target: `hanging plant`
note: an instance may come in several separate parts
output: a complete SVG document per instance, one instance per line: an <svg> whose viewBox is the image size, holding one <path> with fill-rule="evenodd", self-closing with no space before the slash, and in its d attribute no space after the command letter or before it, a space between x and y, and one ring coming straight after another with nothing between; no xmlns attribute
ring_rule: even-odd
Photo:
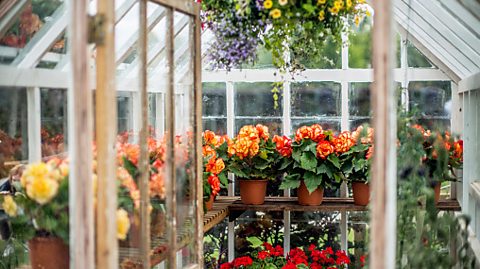
<svg viewBox="0 0 480 269"><path fill-rule="evenodd" d="M263 46L272 54L273 64L282 71L293 71L303 69L303 65L294 59L298 57L321 57L322 48L329 35L337 42L342 42L342 33L347 32L350 24L357 24L369 13L364 0L202 0L203 20L207 28L213 32L215 38L211 43L207 53L207 58L211 68L229 70L245 64L253 63L256 59L258 46Z"/></svg>

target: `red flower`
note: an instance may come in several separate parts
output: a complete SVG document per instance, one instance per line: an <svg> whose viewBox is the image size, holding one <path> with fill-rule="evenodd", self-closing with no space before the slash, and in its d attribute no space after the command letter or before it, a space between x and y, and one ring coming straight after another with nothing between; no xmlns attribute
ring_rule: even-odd
<svg viewBox="0 0 480 269"><path fill-rule="evenodd" d="M364 267L365 265L366 258L365 255L362 255L360 258L361 267Z"/></svg>
<svg viewBox="0 0 480 269"><path fill-rule="evenodd" d="M267 251L260 251L258 254L258 259L263 260L264 260L269 257L270 257L270 253Z"/></svg>
<svg viewBox="0 0 480 269"><path fill-rule="evenodd" d="M234 266L230 263L225 263L220 265L220 269L232 269L233 267Z"/></svg>
<svg viewBox="0 0 480 269"><path fill-rule="evenodd" d="M234 260L233 262L233 266L236 267L241 267L241 266L245 267L251 265L252 265L253 261L250 257L246 256L242 256L244 257L239 257Z"/></svg>
<svg viewBox="0 0 480 269"><path fill-rule="evenodd" d="M350 264L350 260L349 258L344 251L336 251L336 257L337 255L336 264L339 265L346 265Z"/></svg>
<svg viewBox="0 0 480 269"><path fill-rule="evenodd" d="M264 246L266 250L271 251L273 250L273 248L271 244L267 242L264 242L263 245Z"/></svg>
<svg viewBox="0 0 480 269"><path fill-rule="evenodd" d="M297 266L291 262L287 262L285 266L282 267L282 269L297 269Z"/></svg>
<svg viewBox="0 0 480 269"><path fill-rule="evenodd" d="M275 135L272 141L275 143L276 143L276 149L282 156L287 157L291 156L292 152L292 150L291 143L292 143L291 139L286 136L279 136Z"/></svg>
<svg viewBox="0 0 480 269"><path fill-rule="evenodd" d="M274 256L278 257L279 256L283 256L284 251L283 247L282 247L279 245L277 245L273 251L272 249L270 253Z"/></svg>

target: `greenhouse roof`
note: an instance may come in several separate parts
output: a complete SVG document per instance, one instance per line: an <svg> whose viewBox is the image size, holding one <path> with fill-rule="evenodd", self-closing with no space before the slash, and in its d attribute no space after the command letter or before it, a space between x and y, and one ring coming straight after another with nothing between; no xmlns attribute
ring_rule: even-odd
<svg viewBox="0 0 480 269"><path fill-rule="evenodd" d="M480 29L476 26L480 25L480 3L475 0L395 0L394 5L394 14L398 30L403 37L413 42L416 47L453 80L457 82L480 71ZM56 52L51 49L63 36L67 27L68 17L64 2L59 1L59 5L54 12L46 17L45 22L24 46L18 47L0 45L0 59L11 58L1 63L15 69L30 69L44 67L38 64L42 62L54 63L49 66L50 72L62 73L67 70L69 58L64 54ZM135 78L138 62L134 55L136 42L138 38L138 23L134 22L137 17L138 3L133 0L116 0L116 12L117 30L127 33L116 40L116 59L118 67L118 74L124 81L119 83L119 87L128 87ZM2 39L19 17L28 1L24 0L5 0L0 2L0 36ZM165 61L164 40L158 35L158 44L152 45L149 51L148 62L150 67L155 71L151 74L165 73ZM165 13L162 7L150 3L148 15L148 29L153 33L156 28L165 26ZM175 34L178 41L188 38L187 24L188 20L184 18L175 18ZM175 49L176 60L183 59L182 55L189 52L188 45L176 44ZM203 35L203 50L204 52L212 36L207 30ZM178 72L186 72L188 67L177 65ZM183 74L178 73L177 79L182 79ZM13 79L4 77L3 80L11 81ZM96 6L92 0L92 7Z"/></svg>

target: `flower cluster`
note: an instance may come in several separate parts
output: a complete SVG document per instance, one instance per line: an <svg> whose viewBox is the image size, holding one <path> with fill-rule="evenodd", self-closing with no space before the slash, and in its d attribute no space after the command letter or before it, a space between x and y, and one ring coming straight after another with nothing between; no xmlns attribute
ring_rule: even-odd
<svg viewBox="0 0 480 269"><path fill-rule="evenodd" d="M260 144L263 140L263 142L268 141L270 137L269 134L268 129L265 125L257 124L256 126L250 125L243 126L240 130L238 136L234 140L234 141L228 148L228 153L231 155L236 155L239 159L250 158L255 157L259 152L260 148Z"/></svg>
<svg viewBox="0 0 480 269"><path fill-rule="evenodd" d="M276 145L276 150L284 157L290 157L292 153L292 141L289 137L285 136L281 136L275 135L273 139L272 140Z"/></svg>
<svg viewBox="0 0 480 269"><path fill-rule="evenodd" d="M230 140L227 136L216 135L213 131L206 130L202 135L203 139L202 147L203 161L203 166L204 170L203 174L204 188L204 199L206 200L210 199L210 196L216 196L219 192L221 188L226 186L228 180L227 179L225 167L225 161L227 161L227 156L226 152L227 146Z"/></svg>
<svg viewBox="0 0 480 269"><path fill-rule="evenodd" d="M268 243L263 243L262 249L251 254L251 256L245 256L234 259L232 262L221 264L220 269L259 268L276 268L287 269L308 268L312 269L333 268L347 268L351 261L346 252L339 250L335 251L330 247L328 247L323 250L318 248L313 244L309 246L307 250L298 247L291 249L286 257L283 257L284 249L278 245L274 247ZM363 256L361 267L364 267L365 260Z"/></svg>

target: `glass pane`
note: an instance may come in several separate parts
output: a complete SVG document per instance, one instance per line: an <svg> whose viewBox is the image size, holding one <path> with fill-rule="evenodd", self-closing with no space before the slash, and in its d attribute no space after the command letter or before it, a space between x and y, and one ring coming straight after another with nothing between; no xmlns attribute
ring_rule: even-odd
<svg viewBox="0 0 480 269"><path fill-rule="evenodd" d="M203 116L226 116L226 83L203 83L202 86L203 95L202 96L202 110Z"/></svg>
<svg viewBox="0 0 480 269"><path fill-rule="evenodd" d="M245 64L240 67L243 69L261 69L274 68L273 62L272 59L272 54L263 47L259 46L257 50L257 58L254 62L253 64Z"/></svg>
<svg viewBox="0 0 480 269"><path fill-rule="evenodd" d="M435 68L435 66L430 62L426 56L422 53L409 41L407 43L407 55L408 67L419 68Z"/></svg>
<svg viewBox="0 0 480 269"><path fill-rule="evenodd" d="M194 91L194 66L193 61L194 57L192 49L194 45L193 36L192 18L179 12L175 12L175 18L179 21L185 20L187 27L182 27L175 24L174 32L179 32L174 41L175 47L175 97L176 101L175 108L175 129L176 139L175 150L177 209L176 214L177 236L177 243L180 250L177 256L181 266L186 267L196 263L195 233L196 199L194 195L196 186L194 154L196 146L193 139L193 130L195 114Z"/></svg>
<svg viewBox="0 0 480 269"><path fill-rule="evenodd" d="M67 136L67 89L41 89L41 125L42 147L42 157L55 155L66 152L65 144Z"/></svg>
<svg viewBox="0 0 480 269"><path fill-rule="evenodd" d="M25 88L0 87L0 171L0 178L4 178L8 176L11 169L19 163L18 161L27 160L28 158L28 136L27 113L27 97Z"/></svg>
<svg viewBox="0 0 480 269"><path fill-rule="evenodd" d="M227 238L228 232L228 217L220 223L214 226L214 227L204 234L204 264L203 268L218 268L219 265L223 263L228 262L228 236Z"/></svg>
<svg viewBox="0 0 480 269"><path fill-rule="evenodd" d="M41 29L49 25L48 22L58 20L65 11L64 1L60 0L32 0L27 3L19 13L19 16L14 21L4 36L0 40L0 45L12 48L20 49L24 48ZM11 64L19 52L20 54L22 50L11 50L7 49L6 52L8 52L6 56L0 56L0 64ZM56 42L52 42L53 47L60 45Z"/></svg>
<svg viewBox="0 0 480 269"><path fill-rule="evenodd" d="M353 26L353 32L349 36L350 45L349 46L349 68L372 68L372 18L366 17L359 25L358 27Z"/></svg>
<svg viewBox="0 0 480 269"><path fill-rule="evenodd" d="M366 82L360 83L350 83L349 92L349 114L352 116L371 116L370 91L370 84L372 83Z"/></svg>
<svg viewBox="0 0 480 269"><path fill-rule="evenodd" d="M292 116L341 116L341 84L333 82L300 82L300 83L291 83L291 91L292 98L291 102L292 106Z"/></svg>
<svg viewBox="0 0 480 269"><path fill-rule="evenodd" d="M210 130L214 132L219 135L223 135L227 134L227 119L223 117L224 118L203 118L203 130Z"/></svg>
<svg viewBox="0 0 480 269"><path fill-rule="evenodd" d="M302 247L306 249L312 244L316 245L321 249L325 249L326 247L330 247L335 250L340 250L340 212L291 212L291 248Z"/></svg>
<svg viewBox="0 0 480 269"><path fill-rule="evenodd" d="M298 118L292 117L292 133L296 131L299 127L306 125L320 124L321 125L323 129L330 129L334 131L335 132L339 132L341 129L341 121L340 117L309 118Z"/></svg>
<svg viewBox="0 0 480 269"><path fill-rule="evenodd" d="M256 83L235 83L235 116L253 116L257 117L266 116L282 116L282 93L281 91L277 94L278 100L274 101L274 95L272 92L274 85L269 82L260 82Z"/></svg>
<svg viewBox="0 0 480 269"><path fill-rule="evenodd" d="M118 120L117 123L118 133L121 134L127 132L129 132L133 130L132 122L133 118L133 102L132 98L131 93L125 92L117 92L117 116Z"/></svg>
<svg viewBox="0 0 480 269"><path fill-rule="evenodd" d="M360 212L347 211L348 225L348 232L347 236L348 240L348 249L349 257L352 263L351 266L353 268L363 268L361 260L362 256L366 257L368 252L368 237L369 227L368 223L369 219L368 216L368 212Z"/></svg>

